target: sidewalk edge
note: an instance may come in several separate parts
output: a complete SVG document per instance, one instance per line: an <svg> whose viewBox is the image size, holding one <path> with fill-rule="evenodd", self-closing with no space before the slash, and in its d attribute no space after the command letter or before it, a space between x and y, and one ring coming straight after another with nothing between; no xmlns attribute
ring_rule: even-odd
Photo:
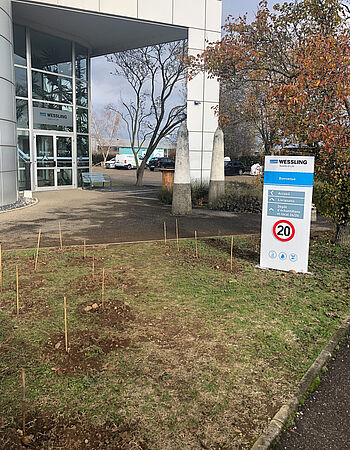
<svg viewBox="0 0 350 450"><path fill-rule="evenodd" d="M323 367L327 364L340 340L348 334L350 330L350 316L348 316L338 330L334 333L332 337L317 357L300 381L299 385L299 389L296 395L287 403L283 405L271 420L266 430L259 437L251 448L251 450L268 450L274 441L280 434L288 420L308 391L314 381L320 374Z"/></svg>

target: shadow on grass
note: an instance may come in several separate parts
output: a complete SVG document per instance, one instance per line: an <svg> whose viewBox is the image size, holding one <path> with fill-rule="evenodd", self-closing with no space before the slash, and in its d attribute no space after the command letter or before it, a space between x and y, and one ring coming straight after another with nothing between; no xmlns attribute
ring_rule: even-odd
<svg viewBox="0 0 350 450"><path fill-rule="evenodd" d="M259 261L259 251L255 249L243 248L237 245L237 241L234 241L233 256L247 261L253 264L257 264ZM205 241L209 247L215 248L221 251L226 255L230 256L231 252L231 245L230 241L225 240L218 238L213 239L208 239ZM252 247L255 247L255 243L251 242Z"/></svg>

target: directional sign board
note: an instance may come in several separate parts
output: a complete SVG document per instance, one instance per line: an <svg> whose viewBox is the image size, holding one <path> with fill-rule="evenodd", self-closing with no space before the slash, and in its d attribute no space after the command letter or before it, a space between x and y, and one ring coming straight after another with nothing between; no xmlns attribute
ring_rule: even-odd
<svg viewBox="0 0 350 450"><path fill-rule="evenodd" d="M305 273L308 269L308 260L311 214L314 170L314 157L268 156L265 159L263 208L262 217L261 250L260 261L260 268L270 268L287 271L292 270Z"/></svg>

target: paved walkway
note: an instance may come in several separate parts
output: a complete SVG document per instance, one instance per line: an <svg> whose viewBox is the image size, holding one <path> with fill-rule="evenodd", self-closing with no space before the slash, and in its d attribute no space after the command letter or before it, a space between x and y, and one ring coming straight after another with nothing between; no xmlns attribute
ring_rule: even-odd
<svg viewBox="0 0 350 450"><path fill-rule="evenodd" d="M349 335L341 345L339 350L328 366L328 370L322 377L321 382L315 390L307 399L305 403L299 410L296 417L295 426L285 432L275 448L277 450L346 450L350 449L350 339Z"/></svg>
<svg viewBox="0 0 350 450"><path fill-rule="evenodd" d="M23 209L0 214L0 240L4 248L32 248L36 245L37 233L42 230L41 246L56 246L58 242L59 221L62 227L64 244L68 245L81 244L85 238L89 244L163 239L163 222L167 222L168 238L175 237L175 219L171 214L171 207L161 204L157 198L157 187L140 188L123 186L116 187L114 191L106 190L66 190L34 193L39 200L37 205ZM178 218L179 222L180 237L192 237L196 229L199 237L259 233L261 218L259 214L238 214L196 209L193 215ZM328 223L320 219L312 228L319 230L328 230Z"/></svg>

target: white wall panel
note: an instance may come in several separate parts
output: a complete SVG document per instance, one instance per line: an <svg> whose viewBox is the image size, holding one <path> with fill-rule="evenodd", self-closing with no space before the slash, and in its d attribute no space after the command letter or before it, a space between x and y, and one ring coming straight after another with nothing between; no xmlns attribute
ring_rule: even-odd
<svg viewBox="0 0 350 450"><path fill-rule="evenodd" d="M12 30L11 32L12 24L10 17L6 14L0 14L0 25L1 35L10 41L11 40L11 36Z"/></svg>
<svg viewBox="0 0 350 450"><path fill-rule="evenodd" d="M216 103L220 102L219 101L219 95L220 85L216 78L209 78L206 74L205 78L205 82L204 80L205 85L204 100Z"/></svg>
<svg viewBox="0 0 350 450"><path fill-rule="evenodd" d="M200 170L192 169L192 167L190 168L191 172L191 182L194 183L200 183L202 178L202 171Z"/></svg>
<svg viewBox="0 0 350 450"><path fill-rule="evenodd" d="M208 132L215 132L217 128L218 124L218 120L217 115L216 117L213 107L214 107L218 104L217 103L205 102L204 105L204 126L203 131Z"/></svg>
<svg viewBox="0 0 350 450"><path fill-rule="evenodd" d="M3 147L2 145L0 153L1 161L1 171L4 172L13 172L16 167L17 150L15 146L13 147Z"/></svg>
<svg viewBox="0 0 350 450"><path fill-rule="evenodd" d="M204 87L204 77L205 77L204 73L199 73L191 80L187 83L187 87L188 91L187 96L188 96L188 100L195 101L203 101Z"/></svg>
<svg viewBox="0 0 350 450"><path fill-rule="evenodd" d="M219 32L205 31L204 35L205 39L205 46L209 45L207 44L217 42L221 40L221 33Z"/></svg>
<svg viewBox="0 0 350 450"><path fill-rule="evenodd" d="M202 129L203 107L203 103L202 101L199 105L195 105L193 101L188 101L187 104L187 116L188 114L187 122L188 130L191 131L201 131Z"/></svg>
<svg viewBox="0 0 350 450"><path fill-rule="evenodd" d="M205 29L205 7L204 0L174 0L174 24L178 25L182 25L195 28Z"/></svg>
<svg viewBox="0 0 350 450"><path fill-rule="evenodd" d="M204 132L203 135L203 151L212 151L213 147L213 143L214 133L212 132Z"/></svg>
<svg viewBox="0 0 350 450"><path fill-rule="evenodd" d="M139 3L138 12L139 18L149 20L161 22L166 23L172 23L172 0L140 0Z"/></svg>
<svg viewBox="0 0 350 450"><path fill-rule="evenodd" d="M202 147L202 134L199 130L199 132L189 132L189 150L192 151L201 151Z"/></svg>
<svg viewBox="0 0 350 450"><path fill-rule="evenodd" d="M201 168L201 156L202 156L201 152L190 152L190 169L193 170L200 170Z"/></svg>
<svg viewBox="0 0 350 450"><path fill-rule="evenodd" d="M137 0L100 0L100 8L101 12L104 12L123 16L132 17L137 17Z"/></svg>
<svg viewBox="0 0 350 450"><path fill-rule="evenodd" d="M212 152L212 151L208 152L203 152L202 161L202 170L211 170Z"/></svg>
<svg viewBox="0 0 350 450"><path fill-rule="evenodd" d="M88 10L93 11L98 11L100 3L99 0L75 0L74 3L74 7L76 8ZM72 0L57 0L57 4L60 5L65 6L72 7Z"/></svg>
<svg viewBox="0 0 350 450"><path fill-rule="evenodd" d="M205 32L204 30L191 28L189 30L189 41L188 45L190 49L203 50L204 50ZM194 52L190 54L196 54L199 52Z"/></svg>
<svg viewBox="0 0 350 450"><path fill-rule="evenodd" d="M215 31L219 31L221 30L222 6L222 1L216 0L206 0L206 24L205 29L208 30Z"/></svg>

